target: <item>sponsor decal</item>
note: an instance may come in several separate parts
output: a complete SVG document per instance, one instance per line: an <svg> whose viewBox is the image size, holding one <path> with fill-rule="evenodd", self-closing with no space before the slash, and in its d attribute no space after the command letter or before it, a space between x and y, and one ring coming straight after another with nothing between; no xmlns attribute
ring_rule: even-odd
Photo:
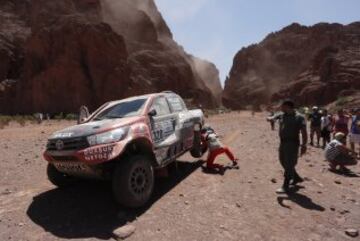
<svg viewBox="0 0 360 241"><path fill-rule="evenodd" d="M158 143L162 141L173 133L174 131L173 119L167 119L169 120L159 121L161 122L156 122L155 125L153 132L154 139L155 143Z"/></svg>
<svg viewBox="0 0 360 241"><path fill-rule="evenodd" d="M54 138L69 138L73 136L75 134L72 132L66 132L62 133L56 133L54 134Z"/></svg>
<svg viewBox="0 0 360 241"><path fill-rule="evenodd" d="M109 159L113 151L114 147L114 145L110 146L98 147L90 148L84 151L85 160L89 161L100 160L105 160Z"/></svg>
<svg viewBox="0 0 360 241"><path fill-rule="evenodd" d="M93 169L91 168L87 165L83 163L77 162L71 162L67 163L59 162L53 162L54 166L60 171L65 173L74 174L86 174L90 175L95 174Z"/></svg>

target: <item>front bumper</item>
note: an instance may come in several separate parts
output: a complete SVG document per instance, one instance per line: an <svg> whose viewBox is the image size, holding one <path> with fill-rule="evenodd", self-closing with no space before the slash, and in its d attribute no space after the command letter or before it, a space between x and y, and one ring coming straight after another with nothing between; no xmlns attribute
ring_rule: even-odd
<svg viewBox="0 0 360 241"><path fill-rule="evenodd" d="M46 150L43 155L45 159L49 162L54 162L59 161L63 162L72 161L78 161L90 165L95 165L110 161L114 159L120 155L124 149L126 141L122 141L120 142L114 143L89 147L81 150L68 151Z"/></svg>
<svg viewBox="0 0 360 241"><path fill-rule="evenodd" d="M106 163L115 159L124 151L126 141L121 141L121 142L95 146L90 147L80 150L70 151L66 150L64 151L46 150L43 155L46 161L53 164L59 171L71 175L78 176L95 177L99 177L103 175L102 170L102 164Z"/></svg>

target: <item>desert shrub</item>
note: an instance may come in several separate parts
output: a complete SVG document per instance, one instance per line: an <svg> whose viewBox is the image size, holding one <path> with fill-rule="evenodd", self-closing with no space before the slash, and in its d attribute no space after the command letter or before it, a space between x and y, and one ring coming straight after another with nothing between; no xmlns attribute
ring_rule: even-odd
<svg viewBox="0 0 360 241"><path fill-rule="evenodd" d="M26 117L22 116L15 116L14 119L14 121L21 125L21 126L25 126L26 124Z"/></svg>
<svg viewBox="0 0 360 241"><path fill-rule="evenodd" d="M64 115L62 112L54 116L55 121L56 120L60 120L64 119Z"/></svg>
<svg viewBox="0 0 360 241"><path fill-rule="evenodd" d="M11 117L9 116L0 116L0 129L2 129L10 123L11 119Z"/></svg>
<svg viewBox="0 0 360 241"><path fill-rule="evenodd" d="M28 115L17 115L12 118L12 121L14 121L18 123L22 126L25 126L27 121L28 122L35 123L35 121L36 121L34 116Z"/></svg>
<svg viewBox="0 0 360 241"><path fill-rule="evenodd" d="M65 117L66 120L77 120L78 116L76 114L70 113L71 114L67 114Z"/></svg>
<svg viewBox="0 0 360 241"><path fill-rule="evenodd" d="M6 126L11 122L15 122L21 125L21 126L25 126L26 124L26 122L32 122L32 124L35 120L36 119L32 116L24 115L20 115L10 116L0 115L0 129L4 128Z"/></svg>

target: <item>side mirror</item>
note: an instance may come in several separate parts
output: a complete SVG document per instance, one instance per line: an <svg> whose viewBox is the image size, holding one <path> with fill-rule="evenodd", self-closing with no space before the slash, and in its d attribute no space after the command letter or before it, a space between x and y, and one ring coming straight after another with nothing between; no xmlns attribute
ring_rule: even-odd
<svg viewBox="0 0 360 241"><path fill-rule="evenodd" d="M157 111L154 109L153 109L147 114L151 117L153 117L157 115Z"/></svg>

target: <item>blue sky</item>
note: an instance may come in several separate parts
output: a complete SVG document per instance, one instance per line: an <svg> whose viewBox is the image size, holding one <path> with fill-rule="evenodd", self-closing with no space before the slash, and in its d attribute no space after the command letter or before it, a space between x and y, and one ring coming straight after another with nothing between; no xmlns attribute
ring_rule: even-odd
<svg viewBox="0 0 360 241"><path fill-rule="evenodd" d="M202 58L212 61L220 70L222 82L228 74L232 64L233 58L240 49L253 43L259 42L263 39L271 32L277 31L286 26L294 22L306 25L312 25L319 22L335 22L346 24L356 21L360 21L360 0L154 0L169 26L174 36L175 40L185 48L190 53Z"/></svg>

